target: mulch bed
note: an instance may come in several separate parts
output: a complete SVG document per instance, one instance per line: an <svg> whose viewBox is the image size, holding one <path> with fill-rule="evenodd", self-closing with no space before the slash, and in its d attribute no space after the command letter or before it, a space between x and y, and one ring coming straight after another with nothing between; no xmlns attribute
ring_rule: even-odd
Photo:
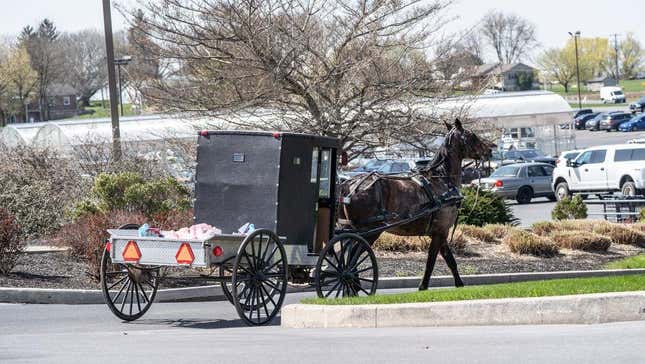
<svg viewBox="0 0 645 364"><path fill-rule="evenodd" d="M468 245L467 252L456 257L461 275L472 274L505 273L518 272L535 272L600 269L608 262L639 254L645 253L645 248L613 244L606 253L598 253L564 250L558 256L550 258L541 258L530 256L521 256L511 253L501 244L472 243ZM65 252L54 253L24 254L10 275L0 277L0 287L66 288L79 289L98 289L100 285L87 274L87 265ZM425 268L426 254L421 252L404 253L376 252L379 266L379 277L390 277L420 276ZM187 280L181 278L187 276L197 276L208 272L173 268L168 271L168 278L162 281L162 287L181 287L217 284L204 278ZM449 275L450 273L442 258L438 257L433 275Z"/></svg>

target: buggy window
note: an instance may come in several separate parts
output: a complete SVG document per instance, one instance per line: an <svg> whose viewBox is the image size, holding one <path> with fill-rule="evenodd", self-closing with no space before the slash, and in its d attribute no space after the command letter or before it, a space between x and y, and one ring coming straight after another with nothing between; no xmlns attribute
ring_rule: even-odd
<svg viewBox="0 0 645 364"><path fill-rule="evenodd" d="M317 147L314 147L313 150L312 154L311 175L310 181L311 183L315 183L317 182L318 172L318 165L319 151Z"/></svg>
<svg viewBox="0 0 645 364"><path fill-rule="evenodd" d="M331 149L323 149L321 153L320 170L319 198L328 198L331 196L330 191L331 161Z"/></svg>

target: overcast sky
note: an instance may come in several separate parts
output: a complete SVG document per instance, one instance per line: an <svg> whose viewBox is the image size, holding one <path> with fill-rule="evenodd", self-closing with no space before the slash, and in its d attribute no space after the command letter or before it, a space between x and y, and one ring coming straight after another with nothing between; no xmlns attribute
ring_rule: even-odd
<svg viewBox="0 0 645 364"><path fill-rule="evenodd" d="M645 43L645 0L603 1L565 0L538 0L530 1L508 0L457 0L448 13L457 18L447 27L452 32L475 25L487 11L494 9L517 14L528 19L536 25L539 41L543 47L562 46L569 36L566 32L580 30L584 37L607 37L613 33L624 34L632 31L640 41ZM35 25L43 18L49 17L61 31L72 31L88 28L102 29L102 0L0 0L0 34L16 35L27 24ZM124 21L118 12L113 10L114 30L124 28ZM120 4L134 5L136 0L117 0Z"/></svg>

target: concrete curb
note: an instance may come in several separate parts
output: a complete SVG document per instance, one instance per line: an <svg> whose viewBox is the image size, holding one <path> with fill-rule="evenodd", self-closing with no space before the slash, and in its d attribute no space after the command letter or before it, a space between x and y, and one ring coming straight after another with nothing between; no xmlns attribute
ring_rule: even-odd
<svg viewBox="0 0 645 364"><path fill-rule="evenodd" d="M101 290L55 289L0 287L0 303L64 304L104 304ZM512 273L473 275L461 276L466 285L478 285L567 278L592 277L640 274L645 274L645 269L627 269L623 270L570 271L562 272ZM159 290L155 299L158 302L205 301L225 299L219 283L213 285ZM388 277L379 279L379 289L391 289L414 288L418 287L421 277ZM454 285L452 276L438 276L431 279L431 287L449 287ZM314 291L311 286L289 286L288 293Z"/></svg>
<svg viewBox="0 0 645 364"><path fill-rule="evenodd" d="M370 328L393 327L448 326L502 325L581 324L589 324L624 321L645 320L645 292L626 292L548 297L474 300L468 301L375 305L355 305L351 306L331 305L310 305L298 304L285 306L281 312L281 326L289 328Z"/></svg>

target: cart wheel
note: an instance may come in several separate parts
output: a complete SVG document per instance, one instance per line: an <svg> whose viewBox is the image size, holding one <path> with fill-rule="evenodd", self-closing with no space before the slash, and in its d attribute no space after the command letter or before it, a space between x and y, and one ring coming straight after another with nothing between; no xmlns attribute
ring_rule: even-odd
<svg viewBox="0 0 645 364"><path fill-rule="evenodd" d="M376 259L372 249L365 239L355 234L347 233L335 236L328 242L320 254L316 267L315 276L316 289L318 296L322 298L332 297L343 297L365 295L372 295L376 292L378 281L378 269Z"/></svg>
<svg viewBox="0 0 645 364"><path fill-rule="evenodd" d="M149 267L133 265L117 264L112 263L110 255L110 251L106 248L103 252L100 270L100 282L104 298L108 306L113 313L122 320L131 321L135 320L144 315L153 303L159 284L160 267ZM137 229L139 225L133 224L121 226L120 229Z"/></svg>
<svg viewBox="0 0 645 364"><path fill-rule="evenodd" d="M231 276L233 271L233 263L229 261L222 263L219 267L219 273L220 277ZM230 281L225 281L220 283L223 292L225 296L230 303L234 305L235 303L231 291Z"/></svg>
<svg viewBox="0 0 645 364"><path fill-rule="evenodd" d="M286 252L283 245L275 233L266 229L259 229L251 233L242 243L234 262L232 280L232 294L237 312L242 319L249 325L262 325L270 322L280 310L286 294L288 273Z"/></svg>

